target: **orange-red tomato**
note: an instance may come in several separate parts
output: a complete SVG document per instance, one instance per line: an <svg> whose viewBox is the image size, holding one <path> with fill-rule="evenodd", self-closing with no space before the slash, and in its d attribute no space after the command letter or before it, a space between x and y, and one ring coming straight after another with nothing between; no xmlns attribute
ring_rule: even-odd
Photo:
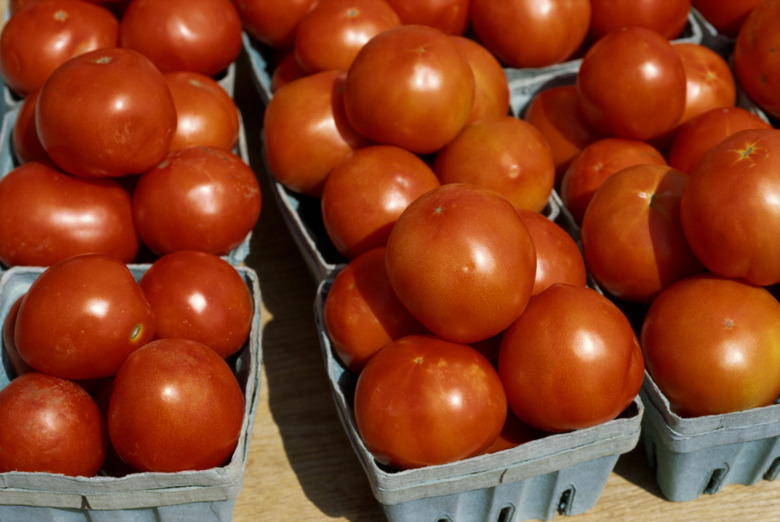
<svg viewBox="0 0 780 522"><path fill-rule="evenodd" d="M686 42L673 43L672 47L680 59L685 71L686 81L686 99L684 111L677 125L679 125L708 110L716 108L734 106L736 102L736 84L728 62L720 55L711 49L701 44Z"/></svg>
<svg viewBox="0 0 780 522"><path fill-rule="evenodd" d="M756 6L745 20L736 39L732 59L735 75L741 87L752 100L767 113L776 118L780 118L780 64L776 58L777 50L780 45L780 0L765 0Z"/></svg>
<svg viewBox="0 0 780 522"><path fill-rule="evenodd" d="M25 163L31 161L37 161L54 167L54 165L42 145L37 133L37 128L35 124L35 111L38 95L38 89L28 94L21 103L14 121L12 131L12 139L13 151L16 160L20 163Z"/></svg>
<svg viewBox="0 0 780 522"><path fill-rule="evenodd" d="M736 38L743 22L754 8L764 0L732 0L728 1L718 0L692 0L692 6L697 9L704 18L709 23L720 33L729 38Z"/></svg>
<svg viewBox="0 0 780 522"><path fill-rule="evenodd" d="M279 49L292 49L295 30L300 19L316 4L316 0L232 0L242 22L243 29L253 38L262 44Z"/></svg>
<svg viewBox="0 0 780 522"><path fill-rule="evenodd" d="M475 89L474 100L468 122L472 122L482 118L503 116L508 114L510 107L510 93L506 75L502 66L492 53L474 39L452 34L451 39L458 49L468 61L474 75L475 83Z"/></svg>
<svg viewBox="0 0 780 522"><path fill-rule="evenodd" d="M431 26L451 35L461 35L466 31L469 21L469 8L470 0L386 0L398 14L404 24L419 24Z"/></svg>
<svg viewBox="0 0 780 522"><path fill-rule="evenodd" d="M592 12L589 34L590 41L594 42L609 33L626 26L640 26L657 32L669 40L679 37L683 31L686 25L691 6L691 0L591 0Z"/></svg>

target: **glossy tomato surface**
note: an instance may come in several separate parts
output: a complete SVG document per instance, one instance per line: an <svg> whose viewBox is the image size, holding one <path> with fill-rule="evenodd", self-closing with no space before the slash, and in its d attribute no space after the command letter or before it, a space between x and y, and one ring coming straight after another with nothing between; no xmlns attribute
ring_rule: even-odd
<svg viewBox="0 0 780 522"><path fill-rule="evenodd" d="M420 24L434 27L448 34L457 35L463 34L467 30L469 19L469 8L470 0L386 0L398 14L404 24Z"/></svg>
<svg viewBox="0 0 780 522"><path fill-rule="evenodd" d="M669 40L679 37L686 25L691 6L691 0L591 0L592 10L589 38L592 43L611 32L626 26L640 26L657 32Z"/></svg>
<svg viewBox="0 0 780 522"><path fill-rule="evenodd" d="M278 0L232 0L242 22L243 28L252 38L265 45L280 49L292 49L295 30L299 21L315 4L317 0L288 0L282 2Z"/></svg>
<svg viewBox="0 0 780 522"><path fill-rule="evenodd" d="M766 0L754 8L744 21L735 42L732 58L735 75L744 91L756 104L773 117L780 118L780 63L777 58L777 49L780 44L780 0Z"/></svg>
<svg viewBox="0 0 780 522"><path fill-rule="evenodd" d="M41 143L37 133L37 128L35 124L35 108L37 101L38 91L36 90L27 95L21 102L15 119L13 125L11 137L14 157L18 163L25 163L29 161L38 161L49 165L54 166L47 154Z"/></svg>
<svg viewBox="0 0 780 522"><path fill-rule="evenodd" d="M15 341L15 327L16 319L23 295L15 300L9 309L2 327L2 335L3 347L14 375L18 376L35 370L31 366L24 361L18 351Z"/></svg>
<svg viewBox="0 0 780 522"><path fill-rule="evenodd" d="M686 100L683 114L678 123L679 125L708 110L718 108L734 106L736 102L736 83L728 62L719 54L704 45L690 42L673 43L673 49L680 59L685 71L686 81Z"/></svg>
<svg viewBox="0 0 780 522"><path fill-rule="evenodd" d="M704 18L710 24L720 33L730 38L735 38L738 34L743 22L754 8L764 0L732 0L727 2L720 0L692 0L692 6L697 9Z"/></svg>
<svg viewBox="0 0 780 522"><path fill-rule="evenodd" d="M475 82L475 89L474 100L468 122L472 122L483 118L494 117L500 117L508 114L510 107L510 93L506 75L501 64L492 53L478 42L466 36L452 35L451 40L466 59L471 67Z"/></svg>

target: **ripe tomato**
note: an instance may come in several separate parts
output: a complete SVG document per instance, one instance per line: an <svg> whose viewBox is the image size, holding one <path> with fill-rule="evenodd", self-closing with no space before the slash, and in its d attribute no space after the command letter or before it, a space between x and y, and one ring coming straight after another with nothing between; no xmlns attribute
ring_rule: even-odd
<svg viewBox="0 0 780 522"><path fill-rule="evenodd" d="M732 57L735 76L745 93L764 111L775 118L780 118L780 64L776 58L776 51L780 44L780 0L766 0L754 8L744 22L737 36Z"/></svg>
<svg viewBox="0 0 780 522"><path fill-rule="evenodd" d="M315 4L317 0L232 0L242 22L243 28L251 37L263 44L274 48L289 49L293 48L294 33L299 21Z"/></svg>
<svg viewBox="0 0 780 522"><path fill-rule="evenodd" d="M145 245L159 255L181 250L198 250L218 255L226 255L244 241L256 224L262 208L262 198L259 183L253 171L241 157L229 151L212 147L193 146L169 153L159 164L140 176L132 197L133 213L138 234Z"/></svg>
<svg viewBox="0 0 780 522"><path fill-rule="evenodd" d="M524 422L542 431L559 432L589 427L614 419L633 401L641 386L644 374L644 366L640 347L629 321L615 304L589 287L555 284L531 299L526 310L503 334L498 361L498 371L505 388L510 409Z"/></svg>
<svg viewBox="0 0 780 522"><path fill-rule="evenodd" d="M433 153L454 138L468 120L474 99L475 81L469 64L447 34L431 27L419 25L404 25L383 32L367 42L356 56L348 72L344 85L344 107L348 120L357 132L376 142L399 146L416 153Z"/></svg>
<svg viewBox="0 0 780 522"><path fill-rule="evenodd" d="M536 254L530 234L513 205L497 192L467 184L451 183L434 189L411 203L401 215L392 230L387 244L386 265L390 282L399 298L416 318L434 333L448 340L468 343L483 340L499 333L517 318L530 298L535 278Z"/></svg>
<svg viewBox="0 0 780 522"><path fill-rule="evenodd" d="M627 167L609 177L594 194L584 216L581 228L581 243L589 272L605 292L626 301L648 303L665 287L682 278L703 271L703 267L688 245L681 227L679 213L680 200L688 175L668 166L644 164Z"/></svg>
<svg viewBox="0 0 780 522"><path fill-rule="evenodd" d="M82 0L41 0L32 3L19 10L4 23L0 37L0 74L6 86L22 98L40 88L51 73L60 65L74 56L97 49L118 46L119 20L104 7Z"/></svg>
<svg viewBox="0 0 780 522"><path fill-rule="evenodd" d="M154 315L138 284L125 264L116 258L99 254L83 254L66 259L47 268L35 280L25 295L19 309L15 326L15 343L22 358L37 370L66 379L87 379L112 376L128 355L153 338L155 326Z"/></svg>
<svg viewBox="0 0 780 522"><path fill-rule="evenodd" d="M733 0L726 2L719 0L692 0L692 6L697 9L702 16L720 33L730 38L736 38L743 22L754 8L763 1L761 0Z"/></svg>
<svg viewBox="0 0 780 522"><path fill-rule="evenodd" d="M678 125L710 109L733 106L736 102L736 85L728 62L720 55L711 49L701 44L686 42L681 42L671 45L675 52L680 59L685 71L686 81L686 99L684 111L679 121Z"/></svg>
<svg viewBox="0 0 780 522"><path fill-rule="evenodd" d="M97 405L89 394L74 382L38 372L31 372L15 378L0 391L0 422L4 426L0 433L0 472L14 471L59 473L70 476L96 476L103 463L107 445L105 423Z"/></svg>
<svg viewBox="0 0 780 522"><path fill-rule="evenodd" d="M529 123L513 116L506 115L474 121L465 126L457 136L437 152L433 164L434 171L442 183L467 183L491 189L503 195L517 208L523 208L538 212L544 209L550 197L555 181L555 165L549 145L539 130Z"/></svg>
<svg viewBox="0 0 780 522"><path fill-rule="evenodd" d="M282 56L271 72L270 85L271 94L274 94L283 86L295 80L307 75L302 69L298 63L293 51L289 51Z"/></svg>
<svg viewBox="0 0 780 522"><path fill-rule="evenodd" d="M508 114L510 107L510 93L506 75L501 64L490 51L474 40L463 36L452 35L451 40L469 63L475 80L475 92L471 112L467 122L473 122L479 119L490 117L500 117Z"/></svg>
<svg viewBox="0 0 780 522"><path fill-rule="evenodd" d="M507 412L507 418L500 434L491 446L487 449L485 453L493 453L518 446L526 442L544 437L546 433L531 427L522 421L509 409Z"/></svg>
<svg viewBox="0 0 780 522"><path fill-rule="evenodd" d="M33 161L15 168L0 179L0 261L7 266L21 265L48 266L73 255L91 252L108 254L128 263L133 261L139 249L139 240L133 220L130 194L114 179L82 179L69 176L49 166Z"/></svg>
<svg viewBox="0 0 780 522"><path fill-rule="evenodd" d="M541 67L561 62L571 58L583 43L587 34L591 15L591 7L590 0L550 0L543 2L532 0L507 0L500 2L492 0L471 0L470 15L472 27L479 41L494 54L505 66L522 68L529 67Z"/></svg>
<svg viewBox="0 0 780 522"><path fill-rule="evenodd" d="M589 34L590 41L594 42L611 32L626 26L639 26L655 31L670 40L680 36L686 25L691 6L691 0L591 0L592 12Z"/></svg>
<svg viewBox="0 0 780 522"><path fill-rule="evenodd" d="M38 96L38 89L28 94L20 103L16 118L13 123L11 140L12 139L13 152L18 163L25 163L31 161L38 161L54 167L54 165L47 154L41 143L37 133L37 128L35 124L35 108Z"/></svg>
<svg viewBox="0 0 780 522"><path fill-rule="evenodd" d="M405 149L387 145L373 145L356 150L336 165L329 174L325 182L320 203L324 228L333 245L345 258L350 259L375 247L384 246L395 222L409 204L423 194L439 186L440 182L430 167L419 157Z"/></svg>
<svg viewBox="0 0 780 522"><path fill-rule="evenodd" d="M35 112L38 135L44 148L52 160L65 171L78 176L91 177L114 177L142 172L152 167L168 152L176 126L176 112L172 96L163 76L146 57L131 49L107 48L82 54L65 62L51 74L40 90Z"/></svg>
<svg viewBox="0 0 780 522"><path fill-rule="evenodd" d="M399 469L404 469L448 463L480 454L492 444L502 429L507 413L506 397L499 377L492 365L474 349L466 345L447 341L432 336L410 335L392 342L375 354L358 377L354 399L355 422L362 440L378 462Z"/></svg>
<svg viewBox="0 0 780 522"><path fill-rule="evenodd" d="M683 229L691 248L704 265L712 272L728 277L742 278L752 283L765 286L780 282L780 245L775 234L780 227L780 216L776 209L776 203L780 198L780 130L772 129L743 130L727 137L709 150L691 173L682 196L680 210Z"/></svg>
<svg viewBox="0 0 780 522"><path fill-rule="evenodd" d="M14 376L18 376L36 370L24 361L19 353L14 339L16 319L23 295L15 300L9 309L3 323L2 336L3 346Z"/></svg>
<svg viewBox="0 0 780 522"><path fill-rule="evenodd" d="M730 279L711 274L704 274L682 280L665 289L652 303L645 317L640 336L648 372L678 415L687 417L727 413L772 404L780 394L780 378L775 370L780 364L780 346L777 342L780 331L780 305L767 289L735 279Z"/></svg>
<svg viewBox="0 0 780 522"><path fill-rule="evenodd" d="M430 26L452 35L460 35L466 31L469 20L469 8L470 0L386 0L398 14L404 24L420 24Z"/></svg>
<svg viewBox="0 0 780 522"><path fill-rule="evenodd" d="M658 33L641 27L631 26L614 31L596 42L583 57L576 82L581 107L589 123L599 131L620 137L642 140L647 140L661 136L676 126L683 113L686 97L686 82L685 71L670 42Z"/></svg>
<svg viewBox="0 0 780 522"><path fill-rule="evenodd" d="M115 450L122 459L134 468L143 471L173 472L187 470L201 470L223 465L235 450L241 431L244 414L244 397L240 386L227 363L215 351L200 343L186 339L160 339L148 343L128 357L115 376L108 409L108 431Z"/></svg>

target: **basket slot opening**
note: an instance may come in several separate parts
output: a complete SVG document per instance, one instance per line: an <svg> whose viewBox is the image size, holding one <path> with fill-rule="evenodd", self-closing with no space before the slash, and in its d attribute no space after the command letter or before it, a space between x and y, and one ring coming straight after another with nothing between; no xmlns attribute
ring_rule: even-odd
<svg viewBox="0 0 780 522"><path fill-rule="evenodd" d="M558 514L563 515L569 515L571 514L573 502L575 494L575 489L573 486L569 486L566 490L563 491L560 497L557 510Z"/></svg>
<svg viewBox="0 0 780 522"><path fill-rule="evenodd" d="M766 472L763 477L765 480L772 481L776 479L780 473L780 457L776 457L773 461Z"/></svg>
<svg viewBox="0 0 780 522"><path fill-rule="evenodd" d="M499 513L496 522L511 522L514 515L514 506L509 505L502 508Z"/></svg>
<svg viewBox="0 0 780 522"><path fill-rule="evenodd" d="M714 494L718 492L723 484L723 481L728 471L728 466L723 468L717 468L713 470L709 480L703 492L706 494Z"/></svg>

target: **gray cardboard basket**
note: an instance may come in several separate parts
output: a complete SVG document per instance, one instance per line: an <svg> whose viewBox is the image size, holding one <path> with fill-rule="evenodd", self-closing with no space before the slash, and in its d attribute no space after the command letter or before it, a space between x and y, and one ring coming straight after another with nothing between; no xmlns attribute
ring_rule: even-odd
<svg viewBox="0 0 780 522"><path fill-rule="evenodd" d="M90 521L176 522L231 521L235 500L241 490L253 424L259 398L262 357L261 347L260 292L257 274L250 268L236 267L253 293L255 309L249 341L239 353L228 360L235 372L244 393L245 403L244 421L237 447L228 463L223 466L202 471L189 471L173 473L134 473L119 478L106 476L76 477L47 473L15 472L0 473L0 521L24 520ZM10 307L30 286L43 269L36 267L14 267L4 272L0 278L0 318L4 321ZM4 354L0 374L0 389L9 383L14 375ZM128 265L137 280L150 265Z"/></svg>

